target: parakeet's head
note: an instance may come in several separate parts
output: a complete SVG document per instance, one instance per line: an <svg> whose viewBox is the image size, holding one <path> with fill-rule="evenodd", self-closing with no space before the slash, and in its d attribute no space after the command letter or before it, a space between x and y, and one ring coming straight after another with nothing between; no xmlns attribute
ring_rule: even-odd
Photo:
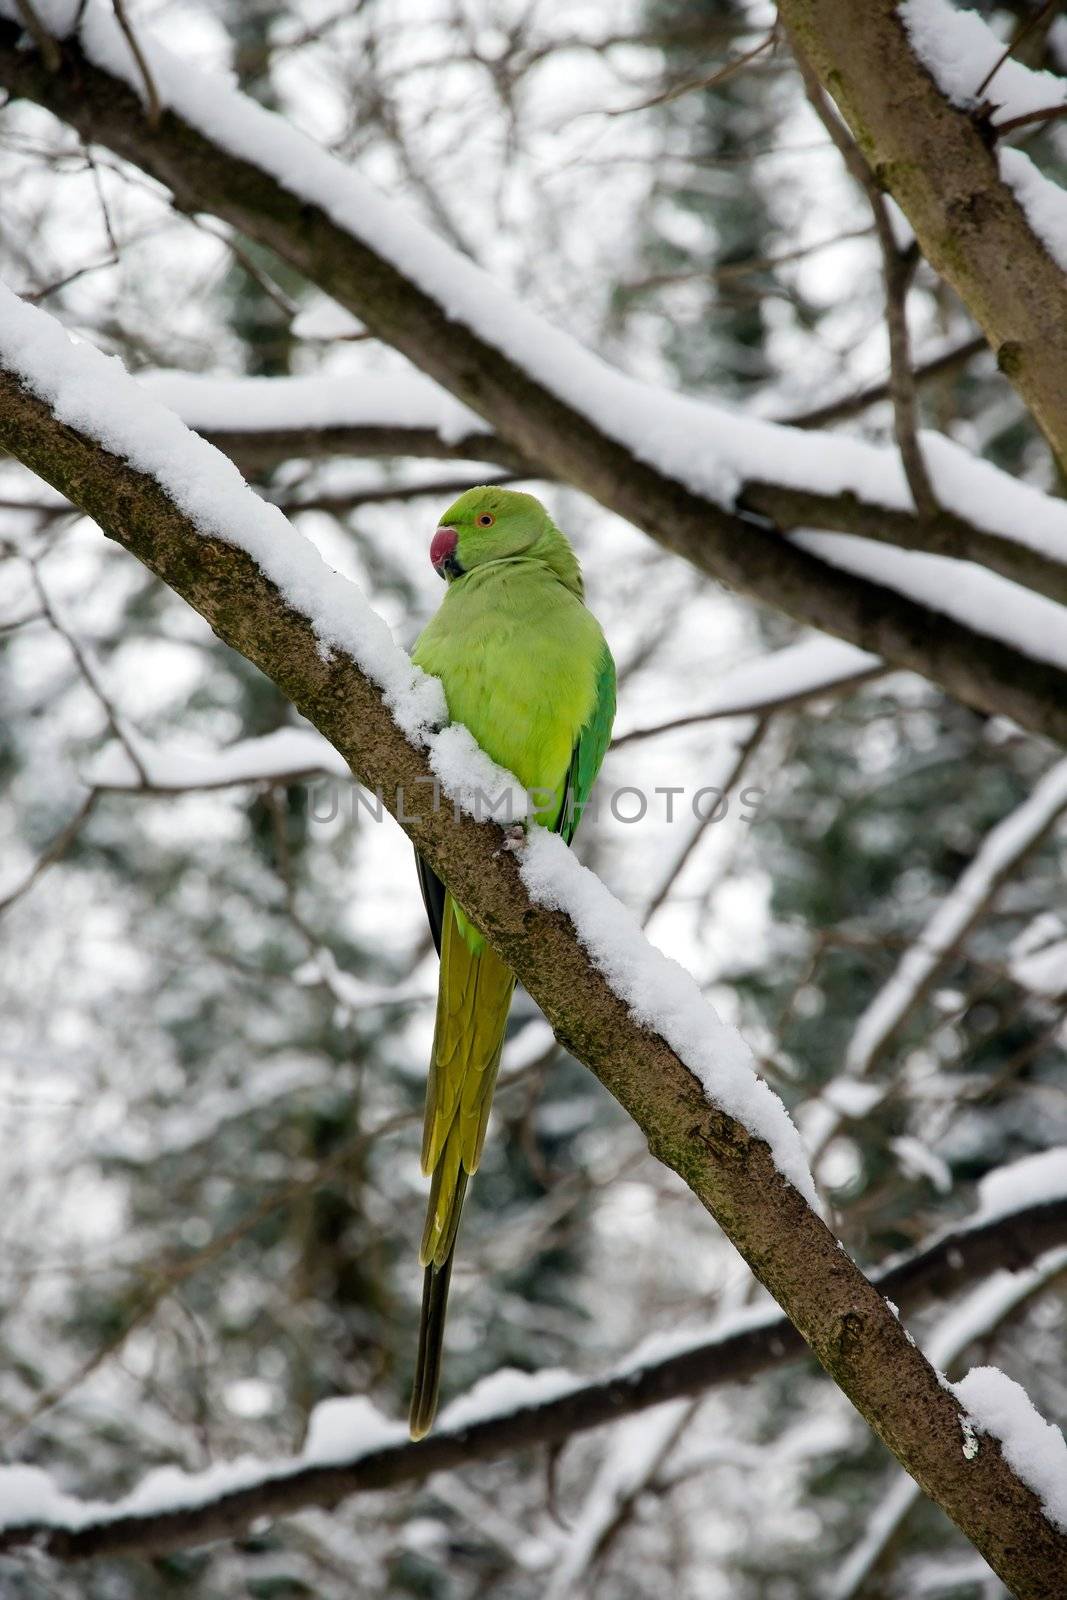
<svg viewBox="0 0 1067 1600"><path fill-rule="evenodd" d="M442 516L431 543L431 562L440 576L448 581L460 577L477 565L527 554L548 534L556 531L544 507L534 496L500 487L480 486L466 491Z"/></svg>

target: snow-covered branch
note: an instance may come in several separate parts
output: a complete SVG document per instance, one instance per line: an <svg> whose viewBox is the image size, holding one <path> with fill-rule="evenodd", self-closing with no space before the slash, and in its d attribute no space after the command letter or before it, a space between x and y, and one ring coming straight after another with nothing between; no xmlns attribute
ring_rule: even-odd
<svg viewBox="0 0 1067 1600"><path fill-rule="evenodd" d="M435 1433L417 1445L365 1400L333 1401L320 1408L302 1453L272 1461L243 1458L191 1475L164 1468L118 1502L89 1501L61 1494L45 1472L19 1467L0 1469L0 1549L36 1544L62 1560L102 1554L153 1554L243 1532L256 1517L285 1515L310 1506L331 1506L350 1495L423 1480L435 1473L540 1445L560 1444L574 1435L653 1407L682 1403L720 1385L740 1382L802 1356L805 1344L791 1323L772 1308L759 1307L728 1319L717 1328L654 1337L619 1367L590 1383L556 1371L536 1375L498 1374L446 1410ZM961 1314L971 1305L1014 1304L1034 1291L1035 1262L1061 1254L1067 1231L1067 1153L1058 1150L1002 1168L981 1187L978 1209L968 1223L886 1268L873 1281L906 1313L935 1298L980 1284L943 1325L959 1328Z"/></svg>
<svg viewBox="0 0 1067 1600"><path fill-rule="evenodd" d="M351 778L349 768L333 747L312 729L292 727L244 740L217 752L185 748L180 745L155 746L138 740L139 769L135 769L127 752L116 740L100 751L86 767L83 780L96 791L140 792L160 795L219 789L247 783L291 784L317 775Z"/></svg>
<svg viewBox="0 0 1067 1600"><path fill-rule="evenodd" d="M1002 1324L1067 1270L1067 1250L1059 1247L1042 1255L1031 1267L1017 1273L997 1272L972 1291L961 1303L951 1309L924 1342L928 1358L942 1371L949 1375L974 1343L990 1338ZM866 1534L841 1564L828 1600L852 1600L881 1557L921 1492L913 1480L899 1473L873 1513Z"/></svg>
<svg viewBox="0 0 1067 1600"><path fill-rule="evenodd" d="M293 458L348 457L403 457L486 461L509 467L523 467L518 452L494 435L487 422L437 384L417 372L354 376L222 379L177 372L156 371L139 378L155 397L238 462L244 472L254 472Z"/></svg>
<svg viewBox="0 0 1067 1600"><path fill-rule="evenodd" d="M383 791L410 836L537 1000L559 1039L597 1074L642 1129L654 1154L685 1178L864 1417L1021 1595L1036 1595L1067 1560L1067 1539L1043 1516L1038 1500L994 1450L981 1451L962 1486L956 1464L961 1411L878 1293L813 1210L814 1188L796 1131L778 1099L757 1076L743 1039L720 1021L691 977L649 945L632 917L554 835L535 829L518 847L496 824L475 820L471 806L478 791L519 797L461 727L447 727L440 684L418 672L356 588L331 571L276 510L249 491L232 464L90 347L73 345L58 324L5 292L0 297L0 444L67 496L200 612L225 640L263 670L340 752L359 781ZM332 1467L319 1467L325 1501L348 1492ZM442 791L454 802L413 807L412 797Z"/></svg>
<svg viewBox="0 0 1067 1600"><path fill-rule="evenodd" d="M1067 602L1067 566L1059 553L1067 536L1067 518L1059 506L968 454L938 434L923 442L938 467L938 488L946 496L946 509L918 518L889 450L856 440L835 440L835 461L847 454L845 470L827 482L825 465L815 465L816 441L799 448L792 429L740 419L715 407L692 404L680 420L691 439L693 457L713 439L723 469L737 468L736 502L764 513L782 529L814 527L981 565L1049 599ZM296 457L318 458L330 455L475 459L553 477L494 433L487 422L422 374L354 374L350 377L220 378L160 371L139 378L192 428L212 440L249 471ZM651 408L656 390L633 396ZM1030 531L1026 540L1013 531L1022 525ZM770 461L781 476L767 477Z"/></svg>
<svg viewBox="0 0 1067 1600"><path fill-rule="evenodd" d="M1005 52L983 20L942 0L876 0L858 10L846 0L782 0L781 18L833 97L880 178L905 213L929 262L955 289L983 329L1003 372L1016 386L1061 460L1067 455L1067 194L1039 172L1026 154L997 144L997 126L1021 112L1062 103L1062 78L1033 73L1016 61L1003 60L987 93L982 82Z"/></svg>
<svg viewBox="0 0 1067 1600"><path fill-rule="evenodd" d="M661 723L624 731L613 740L613 749L713 720L764 714L838 694L886 671L885 664L873 656L826 637L806 639L732 668L717 679L713 695L703 710Z"/></svg>
<svg viewBox="0 0 1067 1600"><path fill-rule="evenodd" d="M539 318L473 265L403 214L355 174L260 106L141 39L165 112L157 128L146 127L135 65L107 7L89 5L77 43L64 40L62 71L49 73L15 21L0 22L0 80L11 92L39 100L90 140L104 143L163 182L185 209L212 212L274 250L475 411L523 462L586 491L702 570L872 654L923 673L963 699L1055 737L1067 737L1067 682L1061 607L1020 584L1061 594L1062 506L976 462L943 439L925 447L943 520L922 535L920 552L871 547L875 537L916 545L920 534L897 457L851 440L837 440L831 453L805 432L757 422L629 379ZM41 7L56 36L64 39L76 16L65 0ZM961 576L968 604L950 611L939 561ZM960 554L1007 565L1018 584L959 564ZM839 530L818 545L782 534L806 525Z"/></svg>

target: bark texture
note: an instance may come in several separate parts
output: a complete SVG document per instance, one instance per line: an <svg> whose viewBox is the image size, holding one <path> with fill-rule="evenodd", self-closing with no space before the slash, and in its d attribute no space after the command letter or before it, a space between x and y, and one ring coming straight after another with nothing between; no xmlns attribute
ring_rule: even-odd
<svg viewBox="0 0 1067 1600"><path fill-rule="evenodd" d="M955 289L983 329L1002 370L1019 391L1062 463L1067 461L1067 277L1035 233L1011 188L1001 178L990 105L970 111L952 106L913 51L895 0L869 0L858 6L847 0L781 0L780 14L805 58L812 64L852 130L879 182L903 209L929 262ZM989 101L996 102L996 78L989 89Z"/></svg>

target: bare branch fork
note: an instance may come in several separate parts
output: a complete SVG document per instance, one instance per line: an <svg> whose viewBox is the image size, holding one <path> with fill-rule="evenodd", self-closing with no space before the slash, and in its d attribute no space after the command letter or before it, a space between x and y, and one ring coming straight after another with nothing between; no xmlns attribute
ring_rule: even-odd
<svg viewBox="0 0 1067 1600"><path fill-rule="evenodd" d="M582 489L709 575L802 621L930 678L969 704L1009 716L1030 730L1067 741L1067 672L890 588L844 571L799 547L776 530L800 526L836 528L847 515L849 530L983 562L1051 595L1064 596L1063 568L1039 552L941 515L923 529L913 515L851 505L848 496L816 495L781 484L745 484L743 503L775 524L774 528L700 496L647 463L453 316L369 243L282 183L271 171L223 150L168 109L155 130L147 126L140 100L130 85L93 65L75 43L63 41L63 69L50 74L38 54L22 47L19 25L0 19L0 86L47 106L88 140L100 142L161 181L185 210L211 212L274 251L491 422L520 461Z"/></svg>
<svg viewBox="0 0 1067 1600"><path fill-rule="evenodd" d="M696 1077L662 1037L639 1023L604 972L591 961L568 916L532 901L499 827L430 806L417 817L403 811L405 830L476 920L540 1006L561 1042L590 1067L641 1127L655 1156L678 1172L722 1227L838 1385L930 1496L941 1505L1023 1600L1052 1593L1067 1560L1067 1539L1045 1518L1038 1500L991 1444L968 1461L961 1452L961 1410L885 1302L796 1189L782 1177L767 1145L706 1098ZM312 619L292 608L246 550L203 531L154 478L131 467L80 426L57 420L49 406L9 370L0 375L0 444L74 502L202 614L224 640L262 669L341 753L359 781L399 802L434 782L425 754L405 737L370 678L346 654L321 652ZM344 1475L326 1470L320 1498L330 1504L350 1491Z"/></svg>
<svg viewBox="0 0 1067 1600"><path fill-rule="evenodd" d="M983 330L1003 372L1017 388L1061 461L1067 461L1067 279L1003 175L982 114L952 105L914 50L896 0L873 0L859 9L845 0L782 0L779 13L794 42L836 103L876 177L905 213L929 263L958 293Z"/></svg>

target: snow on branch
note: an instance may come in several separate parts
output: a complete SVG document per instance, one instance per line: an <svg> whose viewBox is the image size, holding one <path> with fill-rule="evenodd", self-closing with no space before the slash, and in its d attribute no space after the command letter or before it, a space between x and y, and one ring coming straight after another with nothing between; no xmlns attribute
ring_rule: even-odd
<svg viewBox="0 0 1067 1600"><path fill-rule="evenodd" d="M447 314L644 462L699 495L729 509L747 484L761 482L769 459L784 486L825 496L852 495L888 509L910 511L911 501L896 452L842 437L829 452L806 432L762 421L629 378L535 313L488 274L395 205L363 178L271 112L147 38L142 42L162 103L222 149L267 171L306 204L319 206L354 239L376 252ZM940 502L987 531L1058 558L1067 529L1067 507L1024 487L940 437L944 451L938 486ZM297 418L311 404L318 425L373 421L379 401L362 402L357 383L346 395L344 380L283 379L277 403L269 400L271 380L236 380L212 390L212 380L160 379L171 399L219 425L231 401L251 406L252 426L276 425L288 393ZM77 36L90 61L140 90L139 74L110 8L89 0ZM41 18L61 38L74 19L70 0L43 0ZM382 379L382 421L403 422L403 392ZM473 415L453 402L445 428L476 425ZM415 403L425 406L432 386L426 384Z"/></svg>
<svg viewBox="0 0 1067 1600"><path fill-rule="evenodd" d="M1067 1533L1067 1444L1060 1429L1040 1416L1023 1387L994 1366L973 1368L951 1388L964 1405L975 1434L975 1445L981 1449L980 1436L989 1436L999 1444L1006 1461L1040 1499L1046 1515L1054 1526ZM1067 1267L1067 1252L1058 1252L1057 1270L1062 1273Z"/></svg>
<svg viewBox="0 0 1067 1600"><path fill-rule="evenodd" d="M917 557L895 558L892 548L872 554L861 541L849 571L883 579L891 588L1062 666L1066 652L1057 646L1067 630L1059 603L1067 600L1067 567L1060 557L1067 546L1067 517L1062 504L976 459L940 434L923 435L924 455L938 467L937 483L946 514L921 521L912 515L907 491L890 451L860 440L836 440L832 459L847 466L837 482L813 481L801 463L771 484L765 478L768 460L782 473L782 435L796 432L778 425L733 417L734 425L753 441L738 489L739 499L789 523L808 523L869 541L916 548ZM347 376L232 379L162 371L139 376L157 398L248 469L299 456L318 457L330 454L475 458L521 468L523 460L476 414L420 373L368 373L357 369ZM694 405L693 443L697 451L724 433L721 408ZM954 575L949 592L938 568L961 557L989 563L990 571ZM970 597L966 608L945 601L963 582ZM1003 577L1042 596L1039 601L1004 586ZM922 583L923 563L939 550L930 581ZM825 541L817 553L834 563L835 542Z"/></svg>
<svg viewBox="0 0 1067 1600"><path fill-rule="evenodd" d="M417 1444L363 1398L332 1400L317 1407L302 1452L272 1460L245 1457L190 1474L168 1467L152 1473L125 1498L109 1502L85 1499L60 1491L46 1471L17 1465L0 1468L0 1550L33 1543L64 1560L95 1554L156 1553L242 1532L253 1520L335 1503L351 1494L419 1481L437 1472L547 1444L656 1406L667 1407L721 1385L742 1381L802 1356L805 1344L789 1321L767 1303L728 1317L716 1326L653 1336L602 1379L590 1381L553 1371L533 1375L499 1372L446 1409L434 1434ZM940 1325L962 1349L988 1326L991 1309L1006 1311L1040 1287L1037 1262L1055 1262L1067 1237L1067 1152L1061 1151L1055 1174L1044 1157L1027 1158L994 1174L1002 1200L995 1217L985 1219L985 1190L972 1220L879 1273L875 1284L905 1310L977 1282L980 1286ZM946 1366L954 1357L939 1346L931 1351ZM1027 1198L1013 1208L1007 1202L1011 1192ZM1045 1161L1044 1178L1032 1165ZM975 1332L975 1313L986 1316Z"/></svg>
<svg viewBox="0 0 1067 1600"><path fill-rule="evenodd" d="M978 1207L972 1219L972 1226L986 1225L1036 1204L1044 1204L1067 1198L1067 1147L1057 1146L995 1169L981 1179L978 1188Z"/></svg>
<svg viewBox="0 0 1067 1600"><path fill-rule="evenodd" d="M117 741L109 744L88 762L82 776L91 789L166 794L219 789L252 782L286 784L317 775L351 779L350 769L332 745L313 729L290 727L240 741L224 749L213 751L185 747L181 744L153 745L139 739L137 748L142 770L136 770L127 752Z"/></svg>
<svg viewBox="0 0 1067 1600"><path fill-rule="evenodd" d="M705 456L711 438L737 461L736 497L790 524L807 523L861 539L987 562L993 572L1035 590L1047 600L1067 601L1067 511L1061 503L974 457L941 434L922 435L924 452L935 465L943 516L922 522L913 515L907 486L893 451L858 439L835 439L833 451L817 450L793 428L740 416L704 401L694 402L615 374L615 385L627 384L643 397L628 446L636 450L641 411L676 402L685 405L688 422L678 419L672 438L689 440L693 458ZM522 467L523 459L476 414L422 374L369 372L357 368L342 377L229 378L163 370L138 376L156 397L247 468L297 456L352 455L463 457ZM964 620L1008 638L1003 621L1009 590L991 574ZM943 609L944 585L932 582L920 593L908 581L908 568L889 569L887 552L873 574L935 609ZM1046 648L1044 634L1037 642L1023 615L1012 641L1062 664L1061 653ZM1051 604L1045 607L1064 629L1062 610ZM767 462L774 461L777 478L767 481ZM576 358L597 359L575 345ZM862 554L854 570L864 573Z"/></svg>
<svg viewBox="0 0 1067 1600"><path fill-rule="evenodd" d="M189 428L206 436L247 469L267 467L294 457L347 456L407 456L484 460L519 466L517 452L495 436L487 423L436 383L416 371L384 373L357 369L345 375L262 378L230 378L161 370L137 376L154 397L180 416Z"/></svg>
<svg viewBox="0 0 1067 1600"><path fill-rule="evenodd" d="M983 1553L1025 1594L1031 1577L1062 1568L1067 1544L1043 1519L1033 1496L990 1451L980 1458L981 1516L970 1496L961 1499L951 1456L959 1430L959 1410L873 1287L844 1253L807 1202L813 1190L798 1137L780 1102L755 1075L741 1037L720 1023L689 975L646 943L635 923L554 835L542 834L509 851L500 828L432 803L416 815L404 809L405 827L437 871L490 935L566 1045L591 1067L641 1126L654 1153L684 1176L876 1430L915 1471ZM117 363L71 341L52 319L5 293L0 296L0 443L70 498L199 610L225 639L263 669L340 751L358 780L389 793L396 808L434 779L469 801L471 787L507 782L460 727L437 729L445 710L439 683L417 672L355 587L332 572L280 515L245 486L230 461L148 398ZM250 1510L265 1510L262 1484L167 1518L168 1538L185 1543L231 1531ZM317 1464L308 1469L318 1503L334 1504L353 1484L341 1468ZM277 1511L307 1502L308 1478L285 1473L275 1481L269 1502ZM378 1488L410 1464L402 1444L369 1456ZM886 1360L898 1366L918 1407L903 1407L879 1377ZM105 1536L144 1543L152 1517L110 1523ZM56 1548L90 1551L99 1533L66 1531ZM419 1445L430 1470L439 1440ZM842 1338L858 1317L869 1336ZM1025 1559L1017 1554L1020 1523L1028 1530Z"/></svg>
<svg viewBox="0 0 1067 1600"><path fill-rule="evenodd" d="M143 85L108 7L86 7L77 46L67 40L62 57L77 70L46 74L15 24L0 22L0 82L47 104L91 140L102 141L162 180L183 205L227 219L284 257L492 424L494 432L532 468L580 487L712 575L891 662L921 671L970 703L1007 714L1037 731L1067 738L1067 696L1062 668L1040 659L1030 631L1021 625L1009 646L992 635L998 618L1014 605L1014 591L992 594L981 631L957 622L925 595L922 602L894 589L891 579L854 574L781 539L781 529L836 526L985 562L1046 593L1064 595L1063 508L940 440L934 487L945 513L931 529L919 530L896 454L838 438L830 451L804 432L753 420L630 380L551 326L308 139L216 78L205 77L146 39L142 43L165 114L150 136L136 98ZM68 0L49 0L41 14L56 36L65 39L78 13ZM0 0L0 16L12 16L13 0ZM776 480L766 483L767 461L775 462Z"/></svg>
<svg viewBox="0 0 1067 1600"><path fill-rule="evenodd" d="M715 692L703 710L656 725L627 731L614 738L612 749L708 721L766 713L845 691L887 670L881 659L835 639L821 637L803 640L731 668L716 679Z"/></svg>
<svg viewBox="0 0 1067 1600"><path fill-rule="evenodd" d="M846 0L782 0L781 18L905 215L928 262L959 295L981 326L1004 373L1017 389L1060 459L1067 459L1067 388L1063 385L1067 339L1067 194L1040 173L1020 150L1000 148L1002 136L1043 109L1054 115L1064 104L1062 80L1047 82L1007 59L1008 52L979 19L941 0L875 0L858 10ZM1044 108L1034 104L1047 91L1051 97ZM999 117L1000 107L1018 114Z"/></svg>
<svg viewBox="0 0 1067 1600"><path fill-rule="evenodd" d="M642 1128L654 1153L684 1176L862 1414L1024 1600L1047 1591L1067 1562L1067 1539L1049 1524L1036 1497L994 1451L979 1451L962 1486L956 1464L961 1411L887 1306L807 1203L810 1183L796 1135L778 1100L752 1074L739 1037L723 1028L688 976L649 947L599 884L550 835L510 850L500 829L430 803L417 815L404 811L406 830L543 1009L558 1038L591 1067ZM201 612L224 639L261 667L341 752L360 781L383 787L398 806L436 776L452 793L507 778L492 769L462 729L436 731L444 709L439 684L418 674L361 596L297 539L280 514L246 490L232 467L96 353L70 344L50 320L7 297L0 299L0 443L74 501ZM192 1539L231 1531L234 1508L246 1513L257 1492L241 1487L225 1503L178 1513ZM352 1488L341 1468L315 1464L320 1503L332 1504ZM520 440L526 401L510 367L499 390ZM836 584L819 565L822 598L855 606L864 586ZM387 1487L398 1467L387 1446L372 1456L376 1487ZM676 482L656 513L672 508L684 525L689 504ZM303 207L300 236L309 249L318 245L313 205ZM688 527L707 533L712 500L700 500ZM147 144L174 135L173 118L166 112ZM565 420L576 464L585 457L570 413ZM164 98L170 86L153 55L150 68ZM779 556L790 547L768 538L760 557ZM291 1504L293 1476L284 1476L279 1510ZM732 1098L755 1129L722 1108ZM987 640L994 668L1012 671ZM631 461L630 487L648 485ZM77 100L99 109L81 81ZM476 379L492 385L492 361ZM345 277L359 278L346 251ZM693 1051L692 1069L676 1052ZM419 1447L431 1463L432 1439ZM748 548L761 537L749 524Z"/></svg>
<svg viewBox="0 0 1067 1600"><path fill-rule="evenodd" d="M1005 54L1004 46L983 18L973 11L959 9L947 0L905 0L899 9L914 49L952 104L973 114L992 106L992 131L1037 119L1039 112L1054 114L1067 103L1067 80L1051 72L1035 70ZM999 147L997 153L1001 178L1014 194L1031 227L1058 265L1067 271L1067 191L1044 175L1023 150Z"/></svg>
<svg viewBox="0 0 1067 1600"><path fill-rule="evenodd" d="M321 376L219 378L176 371L158 370L138 375L138 380L160 404L177 413L189 428L200 433L219 434L237 426L250 433L301 430L415 427L435 432L446 446L490 430L484 421L431 380L418 373L373 373Z"/></svg>
<svg viewBox="0 0 1067 1600"><path fill-rule="evenodd" d="M1059 1431L1039 1417L1024 1392L993 1368L978 1369L952 1388L967 1407L972 1421L997 1437L1010 1439L1021 1457L1015 1466L1043 1501L1053 1519L1067 1508L1067 1448ZM1046 1253L1024 1272L997 1271L943 1317L924 1343L929 1358L940 1371L949 1371L976 1341L987 1339L1016 1311L1049 1286L1067 1267L1067 1250L1061 1247ZM875 1509L865 1534L842 1563L827 1600L853 1600L921 1492L914 1480L900 1472ZM1060 1485L1048 1470L1026 1471L1039 1463L1050 1468L1060 1459ZM1010 1412L999 1404L1004 1384L1017 1391L1016 1397L1008 1397ZM974 1448L965 1429L960 1451ZM995 1405L982 1406L988 1395L995 1395ZM980 1425L970 1406L987 1421ZM982 1374L994 1374L992 1381L981 1378Z"/></svg>

